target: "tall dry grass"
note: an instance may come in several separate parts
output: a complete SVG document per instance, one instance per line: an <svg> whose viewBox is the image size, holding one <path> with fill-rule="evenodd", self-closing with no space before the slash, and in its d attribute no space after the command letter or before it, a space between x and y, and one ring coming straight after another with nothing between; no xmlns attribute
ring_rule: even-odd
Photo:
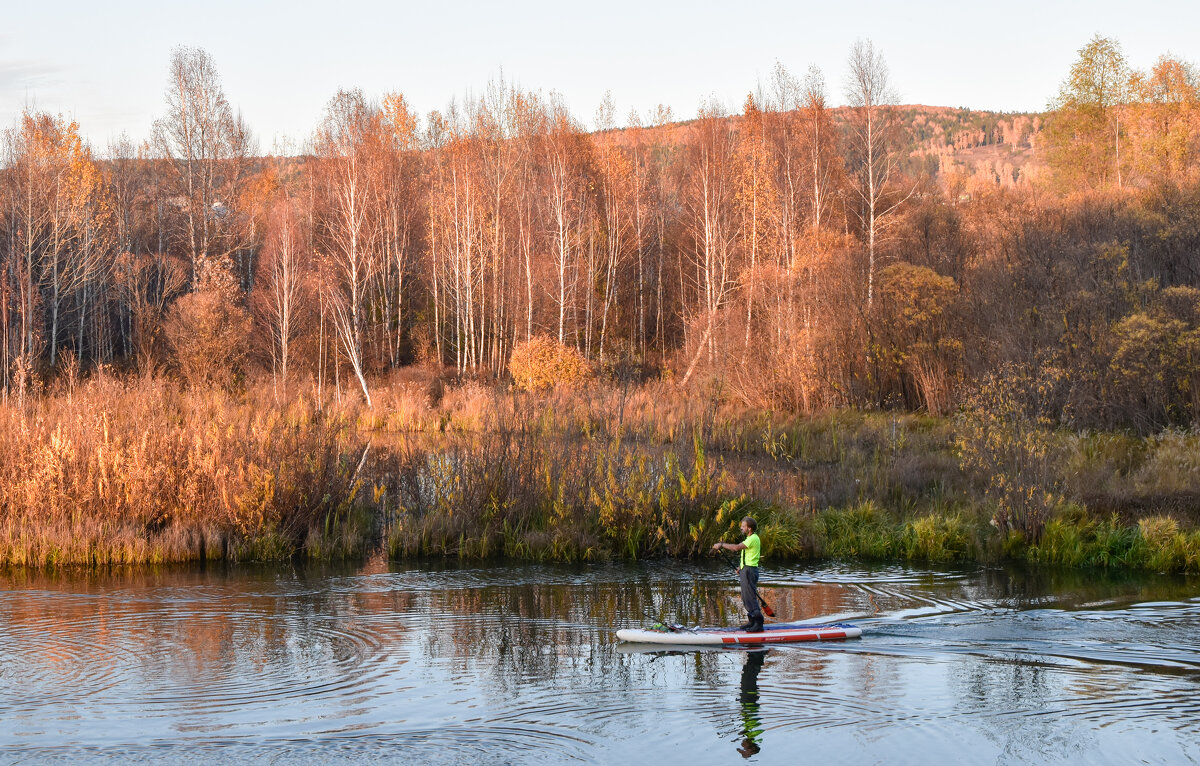
<svg viewBox="0 0 1200 766"><path fill-rule="evenodd" d="M218 390L184 391L169 381L140 378L125 380L99 375L72 389L32 400L26 406L0 405L0 562L31 565L94 564L283 555L303 546L328 514L345 513L344 505L354 499L355 457L363 451L363 440L350 426L348 413L322 411L303 398L277 406L261 391L237 396Z"/></svg>

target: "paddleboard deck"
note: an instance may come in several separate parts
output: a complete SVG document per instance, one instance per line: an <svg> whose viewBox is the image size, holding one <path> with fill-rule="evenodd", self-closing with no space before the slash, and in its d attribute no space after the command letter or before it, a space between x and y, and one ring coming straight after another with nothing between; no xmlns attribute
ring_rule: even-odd
<svg viewBox="0 0 1200 766"><path fill-rule="evenodd" d="M861 637L862 631L859 627L849 624L827 624L817 625L784 624L766 626L762 632L747 632L734 628L689 628L678 626L662 629L619 629L616 634L619 640L632 643L666 644L695 646L718 645L752 645L839 640Z"/></svg>

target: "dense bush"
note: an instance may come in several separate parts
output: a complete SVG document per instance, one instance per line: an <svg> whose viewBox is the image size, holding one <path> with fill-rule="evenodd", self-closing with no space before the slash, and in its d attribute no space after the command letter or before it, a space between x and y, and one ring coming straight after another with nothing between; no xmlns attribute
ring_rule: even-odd
<svg viewBox="0 0 1200 766"><path fill-rule="evenodd" d="M165 328L180 375L190 386L201 389L214 384L227 385L241 370L250 329L250 315L238 302L239 290L234 279L227 269L216 264L205 264L195 290L176 300L168 317Z"/></svg>
<svg viewBox="0 0 1200 766"><path fill-rule="evenodd" d="M517 344L512 351L509 367L515 386L526 391L535 391L563 387L570 388L592 378L593 372L587 360L576 348L565 345L547 336L536 336L530 340Z"/></svg>

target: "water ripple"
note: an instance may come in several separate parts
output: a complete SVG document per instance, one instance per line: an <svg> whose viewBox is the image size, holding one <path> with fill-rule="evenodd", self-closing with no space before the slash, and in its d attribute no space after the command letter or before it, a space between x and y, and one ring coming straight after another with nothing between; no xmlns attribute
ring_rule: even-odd
<svg viewBox="0 0 1200 766"><path fill-rule="evenodd" d="M226 762L407 761L454 764L563 761L740 760L749 738L769 761L801 750L810 758L919 762L924 756L1001 762L1104 761L1124 752L1153 763L1200 757L1200 601L1192 580L1091 578L989 570L856 569L847 565L772 570L765 589L785 619L850 615L867 631L861 641L773 647L769 650L653 651L615 644L612 629L666 616L711 624L741 621L740 608L731 575L714 567L651 564L584 567L507 566L359 572L260 569L105 578L25 580L0 591L0 749L14 762L67 760L178 761L215 756Z"/></svg>

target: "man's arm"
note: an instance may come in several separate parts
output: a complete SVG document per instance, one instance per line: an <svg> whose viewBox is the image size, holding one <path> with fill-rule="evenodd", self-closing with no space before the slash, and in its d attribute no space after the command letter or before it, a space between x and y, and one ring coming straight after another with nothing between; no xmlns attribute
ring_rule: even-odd
<svg viewBox="0 0 1200 766"><path fill-rule="evenodd" d="M713 550L718 550L723 549L733 551L740 551L746 549L747 546L743 543L730 543L718 542L713 545Z"/></svg>

